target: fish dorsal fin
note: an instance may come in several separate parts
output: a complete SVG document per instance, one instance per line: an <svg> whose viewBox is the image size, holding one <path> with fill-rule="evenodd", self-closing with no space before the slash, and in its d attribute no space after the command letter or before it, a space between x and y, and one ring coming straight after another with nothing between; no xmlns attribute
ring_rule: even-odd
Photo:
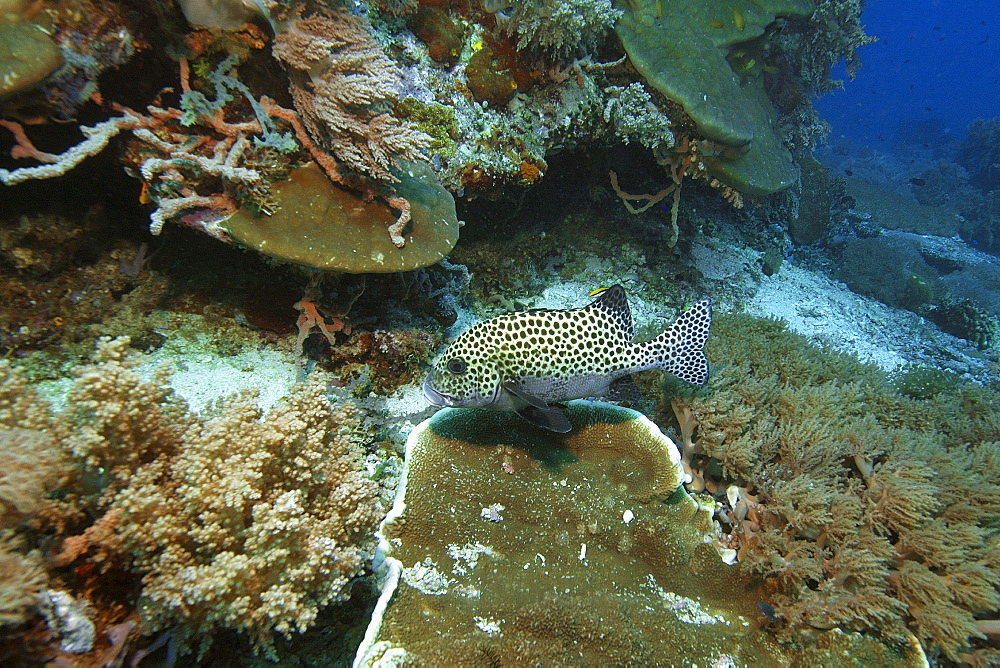
<svg viewBox="0 0 1000 668"><path fill-rule="evenodd" d="M623 286L617 284L600 292L596 300L584 308L588 310L599 310L607 314L627 342L631 342L634 337L634 323Z"/></svg>

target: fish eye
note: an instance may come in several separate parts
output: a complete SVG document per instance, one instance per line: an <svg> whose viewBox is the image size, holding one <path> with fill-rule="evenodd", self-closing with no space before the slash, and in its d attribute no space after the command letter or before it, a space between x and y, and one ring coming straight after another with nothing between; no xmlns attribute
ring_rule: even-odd
<svg viewBox="0 0 1000 668"><path fill-rule="evenodd" d="M462 374L467 370L468 366L466 361L463 358L458 357L450 359L446 364L446 367L449 372L455 374Z"/></svg>

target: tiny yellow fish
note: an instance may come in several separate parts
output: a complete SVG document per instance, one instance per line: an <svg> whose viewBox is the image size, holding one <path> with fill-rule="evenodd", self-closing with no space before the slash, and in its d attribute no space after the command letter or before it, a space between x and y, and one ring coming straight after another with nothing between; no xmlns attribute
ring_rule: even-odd
<svg viewBox="0 0 1000 668"><path fill-rule="evenodd" d="M718 29L724 28L725 24L721 21L711 21L707 24L711 27Z"/></svg>
<svg viewBox="0 0 1000 668"><path fill-rule="evenodd" d="M746 20L744 15L742 11L739 7L729 7L733 13L734 21L736 28L740 31L744 31L746 24Z"/></svg>
<svg viewBox="0 0 1000 668"><path fill-rule="evenodd" d="M655 9L657 18L663 18L663 13L662 0L656 0L655 5Z"/></svg>

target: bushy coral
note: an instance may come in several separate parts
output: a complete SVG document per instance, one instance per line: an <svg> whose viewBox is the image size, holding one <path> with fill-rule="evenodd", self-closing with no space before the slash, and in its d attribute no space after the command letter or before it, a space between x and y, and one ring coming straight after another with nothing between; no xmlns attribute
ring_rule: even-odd
<svg viewBox="0 0 1000 668"><path fill-rule="evenodd" d="M943 393L956 390L960 384L960 379L958 375L948 370L924 365L911 364L896 371L892 376L892 380L897 390L906 396L916 399L929 399Z"/></svg>
<svg viewBox="0 0 1000 668"><path fill-rule="evenodd" d="M994 528L1000 519L1000 464L996 456L1000 422L992 407L1000 397L983 387L962 385L923 401L899 394L882 372L847 355L824 352L776 322L736 315L717 318L708 352L716 367L709 395L677 400L682 430L693 431L693 470L726 509L719 515L730 529L742 569L767 576L775 587L772 600L779 633L803 625L874 631L893 639L912 631L932 655L944 654L952 660L970 660L995 648L983 647L982 617L993 617L1000 602L1000 572Z"/></svg>
<svg viewBox="0 0 1000 668"><path fill-rule="evenodd" d="M486 3L491 11L506 12L509 8L509 18L503 20L504 29L511 35L517 35L518 49L527 49L549 54L558 58L569 59L583 49L592 51L609 31L622 12L613 8L611 0L511 0L505 1Z"/></svg>
<svg viewBox="0 0 1000 668"><path fill-rule="evenodd" d="M10 429L0 427L0 528L17 526L26 518L37 514L46 496L57 487L67 472L64 454L51 435L41 431L25 429Z"/></svg>
<svg viewBox="0 0 1000 668"><path fill-rule="evenodd" d="M29 385L26 375L3 359L0 363L0 529L12 529L38 513L46 504L48 495L68 478L68 461L61 443L68 435L67 429L50 418L47 405Z"/></svg>
<svg viewBox="0 0 1000 668"><path fill-rule="evenodd" d="M613 92L605 107L603 115L605 121L611 124L617 134L626 144L635 141L654 151L669 149L674 145L674 137L671 129L672 121L656 107L650 94L641 83L634 82L625 87L608 89Z"/></svg>
<svg viewBox="0 0 1000 668"><path fill-rule="evenodd" d="M15 540L8 534L0 535L0 627L19 624L27 620L37 605L40 594L48 579L37 552L23 554Z"/></svg>
<svg viewBox="0 0 1000 668"><path fill-rule="evenodd" d="M202 636L223 627L244 631L266 648L272 632L302 632L311 625L320 607L346 598L348 581L361 571L369 556L365 542L379 518L376 486L360 472L348 437L355 418L347 404L334 408L315 382L295 392L263 419L253 394L245 393L220 403L214 417L190 425L182 436L179 456L160 458L139 468L110 504L123 512L117 536L133 567L143 573L144 618L148 631L168 628L179 622Z"/></svg>
<svg viewBox="0 0 1000 668"><path fill-rule="evenodd" d="M996 318L978 306L974 300L968 298L948 301L930 310L927 317L934 322L946 332L967 340L984 349L990 347L996 343L1000 329Z"/></svg>
<svg viewBox="0 0 1000 668"><path fill-rule="evenodd" d="M381 515L377 485L365 476L355 448L361 422L352 404L330 402L318 381L297 387L265 417L251 392L220 401L205 417L193 414L168 386L169 370L162 369L145 379L128 353L128 338L100 341L94 363L80 368L63 411L58 412L36 395L23 374L5 364L0 369L0 422L11 445L3 457L51 457L51 462L31 475L14 472L0 479L0 498L13 521L30 516L61 474L64 458L75 464L77 473L66 485L72 506L98 519L87 527L78 513L72 526L86 530L70 537L44 519L38 525L63 534L46 565L50 569L74 565L77 573L90 573L74 596L100 596L102 574L121 578L123 566L141 578L142 586L126 596L139 613L143 635L169 629L176 647L208 649L214 632L226 628L245 633L259 650L270 651L275 631L287 635L308 629L322 606L347 598L349 581L361 572L374 546L371 535ZM0 570L5 582L36 581L38 559L0 544ZM31 604L14 601L1 614L26 615ZM118 616L99 614L104 621L121 621Z"/></svg>

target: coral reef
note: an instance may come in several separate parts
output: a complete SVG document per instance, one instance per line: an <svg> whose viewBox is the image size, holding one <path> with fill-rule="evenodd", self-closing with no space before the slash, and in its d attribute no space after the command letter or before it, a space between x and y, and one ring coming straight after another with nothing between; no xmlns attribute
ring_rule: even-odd
<svg viewBox="0 0 1000 668"><path fill-rule="evenodd" d="M551 55L558 60L569 60L574 56L595 51L622 13L619 9L613 9L611 0L502 0L498 2L489 2L490 10L497 14L508 11L509 15L500 23L506 33L517 36L517 48L538 51Z"/></svg>
<svg viewBox="0 0 1000 668"><path fill-rule="evenodd" d="M807 662L812 649L832 643L865 665L919 665L922 655L913 645L874 642L859 635L836 632L799 637L800 645L783 647L760 628L768 624L758 605L767 595L760 582L725 564L711 520L712 503L705 505L683 491L678 449L649 420L637 412L597 402L573 401L566 410L575 430L567 435L542 434L510 415L481 409L445 409L413 430L408 440L404 484L381 530L386 585L374 618L358 654L358 665L381 665L390 660L417 664L454 665L486 661L586 665L609 662L658 664L743 665Z"/></svg>
<svg viewBox="0 0 1000 668"><path fill-rule="evenodd" d="M29 619L37 608L44 588L49 583L38 552L24 553L20 545L6 533L0 536L0 635L4 627L22 624Z"/></svg>
<svg viewBox="0 0 1000 668"><path fill-rule="evenodd" d="M729 153L709 162L709 170L724 182L740 191L756 195L769 194L789 187L797 177L790 157L777 131L775 114L758 77L740 79L757 65L756 58L746 57L744 44L761 37L777 15L804 18L812 11L811 2L775 3L773 11L768 3L755 3L744 8L731 9L725 2L701 2L695 7L658 1L632 5L615 27L632 63L659 92L680 106L693 121L701 135L731 149ZM726 59L727 55L739 60L734 69ZM700 63L697 67L687 66L692 58Z"/></svg>
<svg viewBox="0 0 1000 668"><path fill-rule="evenodd" d="M7 13L0 22L0 96L5 97L35 85L49 75L63 64L62 54L43 28L33 23L21 20L9 21Z"/></svg>
<svg viewBox="0 0 1000 668"><path fill-rule="evenodd" d="M316 269L342 271L352 273L387 273L405 271L434 264L447 255L457 241L459 225L453 198L438 183L431 170L422 163L404 163L395 173L400 174L394 190L407 200L411 217L398 233L404 243L397 245L385 231L397 224L397 216L389 207L377 201L365 202L350 191L332 184L314 163L290 171L289 180L273 185L271 195L278 209L270 214L242 209L221 224L234 241L273 257Z"/></svg>
<svg viewBox="0 0 1000 668"><path fill-rule="evenodd" d="M721 502L718 517L728 531L742 571L767 577L777 636L785 637L801 627L854 629L875 632L886 638L900 638L912 631L931 655L955 661L988 661L994 650L983 636L1000 602L1000 572L994 528L1000 509L996 450L1000 424L992 407L996 392L966 383L922 401L900 394L879 371L848 356L824 352L787 331L781 323L732 314L716 321L708 356L720 362L707 394L674 399L674 412L689 452L694 482Z"/></svg>
<svg viewBox="0 0 1000 668"><path fill-rule="evenodd" d="M914 308L935 300L941 294L934 295L934 283L939 280L939 274L924 258L919 237L902 233L888 232L871 238L850 238L843 245L838 256L837 276L855 292L873 297L889 305L905 308ZM926 281L926 298L916 297L916 287Z"/></svg>
<svg viewBox="0 0 1000 668"><path fill-rule="evenodd" d="M51 442L37 450L40 457L55 449L50 465L27 477L14 470L4 478L3 497L57 548L44 561L45 570L77 585L73 596L88 598L100 632L123 619L126 602L139 612L139 635L167 632L175 651L195 647L207 650L217 629L228 628L243 632L261 652L273 652L273 634L301 633L313 623L320 608L347 598L351 579L361 573L374 547L371 533L381 516L378 487L362 473L355 444L361 422L350 402L331 404L319 382L298 387L264 417L252 394L242 393L219 403L204 416L195 416L166 385L170 372L163 369L148 380L140 376L127 352L128 339L101 341L93 364L80 369L63 411L56 412L33 392L22 372L2 367L0 421L7 435L42 429L61 437L58 449ZM135 587L116 594L93 585L93 577L134 572ZM38 559L6 549L4 558L11 574L21 573ZM64 501L42 500L53 484L44 478L64 480ZM25 602L10 610L31 609Z"/></svg>
<svg viewBox="0 0 1000 668"><path fill-rule="evenodd" d="M858 3L821 3L820 14L837 20L809 19L810 2L760 3L732 8L719 0L693 13L650 2L640 8L614 8L610 2L522 0L465 7L455 3L381 2L357 12L336 1L313 0L291 7L284 3L181 3L188 26L175 7L156 2L147 15L134 8L124 10L91 0L77 0L81 7L93 7L93 20L54 21L54 38L68 62L34 98L65 99L48 105L42 116L65 117L86 99L101 106L105 119L79 125L85 140L63 153L39 149L51 127L25 129L12 121L3 122L15 138L11 158L42 163L17 169L0 168L0 180L9 185L61 175L104 148L119 132L133 135L123 162L144 181L143 199L156 203L150 228L158 234L169 219L229 241L222 221L234 214L265 217L284 206L275 192L291 170L313 159L336 187L347 189L362 204L388 205L396 219L385 227L394 246L404 248L413 205L397 186L401 163L428 162L443 186L458 197L499 196L503 191L532 185L545 176L551 153L575 146L604 146L631 140L661 153L675 145L717 144L699 160L730 202L740 194L761 195L789 187L797 175L785 145L806 149L822 130L808 99L820 91L831 65L818 52L836 43L838 58L862 43ZM158 75L136 91L106 99L95 87L99 73L125 66L140 53L144 62L155 61ZM646 37L624 38L629 64L611 32L613 23L621 36L630 24ZM655 59L672 47L676 62L700 61L699 68L679 68ZM446 126L414 111L419 107L445 109ZM805 61L827 62L803 75ZM334 264L306 261L307 267L340 268ZM360 236L376 236L375 226L364 226ZM180 87L169 74L179 64ZM769 97L781 108L781 125ZM136 64L144 78L151 67Z"/></svg>
<svg viewBox="0 0 1000 668"><path fill-rule="evenodd" d="M929 310L927 317L938 325L945 331L976 344L979 348L983 349L993 346L997 341L1000 334L997 317L991 315L978 306L972 299L949 300Z"/></svg>

